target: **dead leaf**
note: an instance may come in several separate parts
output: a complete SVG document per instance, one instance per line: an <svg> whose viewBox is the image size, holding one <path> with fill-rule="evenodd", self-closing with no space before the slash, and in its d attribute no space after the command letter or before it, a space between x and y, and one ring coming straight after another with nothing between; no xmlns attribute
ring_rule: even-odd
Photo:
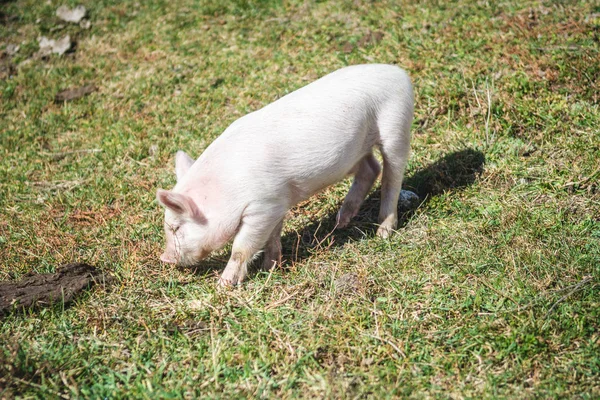
<svg viewBox="0 0 600 400"><path fill-rule="evenodd" d="M20 46L13 44L10 44L6 45L5 51L7 55L12 56L16 54L19 51L20 47Z"/></svg>
<svg viewBox="0 0 600 400"><path fill-rule="evenodd" d="M372 45L376 44L381 41L384 35L383 32L379 31L372 32L369 30L357 43L358 47L364 47L367 45Z"/></svg>
<svg viewBox="0 0 600 400"><path fill-rule="evenodd" d="M86 13L86 9L84 6L80 5L70 10L67 6L62 5L56 11L56 15L61 19L67 22L78 23L82 20Z"/></svg>
<svg viewBox="0 0 600 400"><path fill-rule="evenodd" d="M60 103L75 100L85 96L93 92L97 89L95 85L89 84L91 85L86 85L81 87L75 88L70 88L62 91L56 94L55 98L55 102Z"/></svg>
<svg viewBox="0 0 600 400"><path fill-rule="evenodd" d="M40 57L46 57L53 53L56 54L61 55L70 49L72 44L70 36L68 34L59 40L49 39L44 36L38 38L38 42L40 48L37 54Z"/></svg>
<svg viewBox="0 0 600 400"><path fill-rule="evenodd" d="M349 42L345 42L342 47L342 51L345 53L350 53L354 50L354 46L353 44Z"/></svg>

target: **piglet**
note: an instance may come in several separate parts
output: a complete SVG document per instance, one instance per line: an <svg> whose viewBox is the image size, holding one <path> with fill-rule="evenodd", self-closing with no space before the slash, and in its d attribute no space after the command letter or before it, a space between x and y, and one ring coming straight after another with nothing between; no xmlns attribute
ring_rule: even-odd
<svg viewBox="0 0 600 400"><path fill-rule="evenodd" d="M413 94L411 82L405 71L393 65L368 64L346 67L329 74L232 123L195 161L182 151L176 153L176 168L177 183L171 191L158 189L157 200L165 209L166 250L160 259L165 262L192 266L233 239L232 254L219 281L222 286L240 284L247 275L247 264L263 249L265 267L271 267L281 262L281 233L284 217L291 207L351 174L354 180L337 216L337 228L344 228L357 213L362 202L380 174L381 166L373 154L374 147L380 148L383 164L378 235L385 238L397 227L397 205L410 148L410 128L413 117Z"/></svg>

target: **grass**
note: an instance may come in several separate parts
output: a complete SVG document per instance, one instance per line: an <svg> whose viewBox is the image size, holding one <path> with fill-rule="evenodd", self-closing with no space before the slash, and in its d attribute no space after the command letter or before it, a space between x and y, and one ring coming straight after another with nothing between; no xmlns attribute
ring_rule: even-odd
<svg viewBox="0 0 600 400"><path fill-rule="evenodd" d="M0 397L149 398L401 398L600 398L600 171L599 53L600 7L584 1L412 2L187 1L84 1L92 26L61 25L54 13L60 3L19 0L1 3L0 50L10 43L21 45L17 54L0 59L0 280L18 279L28 272L52 272L59 264L84 260L116 275L117 284L92 289L71 305L12 313L0 325ZM156 188L174 185L173 155L181 147L197 157L232 121L339 67L366 62L396 63L409 70L417 92L412 154L405 187L419 193L424 201L416 211L403 210L401 228L389 241L372 234L379 193L374 190L351 228L329 235L333 217L350 183L345 181L292 210L284 231L284 269L254 273L246 284L232 291L217 291L215 273L226 264L226 250L197 270L182 270L161 264L162 214L154 199ZM37 36L58 38L67 33L78 43L73 53L37 59ZM56 104L53 100L58 90L93 82L99 91L72 103Z"/></svg>

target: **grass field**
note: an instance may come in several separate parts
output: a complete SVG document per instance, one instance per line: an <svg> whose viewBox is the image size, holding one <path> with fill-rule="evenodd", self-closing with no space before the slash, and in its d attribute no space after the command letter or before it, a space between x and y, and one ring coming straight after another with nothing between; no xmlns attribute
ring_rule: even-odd
<svg viewBox="0 0 600 400"><path fill-rule="evenodd" d="M86 261L117 277L113 286L97 286L67 306L11 313L0 321L0 398L251 398L600 398L600 7L585 1L422 2L314 1L86 1L91 28L61 22L54 13L60 1L0 1L0 50L13 43L21 46L13 56L4 51L0 63L0 280L18 279L29 272L53 272L59 264ZM416 94L413 151L404 188L418 192L423 202L417 210L403 210L399 232L387 241L374 236L379 193L375 190L350 228L331 233L335 214L350 184L347 180L292 210L286 223L283 242L285 265L271 273L257 270L243 286L229 291L216 290L216 275L227 261L227 249L196 269L177 269L157 261L163 246L162 212L155 200L155 189L174 185L173 158L179 148L197 157L232 121L344 65L373 62L401 64L412 76ZM63 56L37 57L39 35L57 39L68 33L77 45ZM71 103L55 103L57 91L86 84L96 84L96 92Z"/></svg>

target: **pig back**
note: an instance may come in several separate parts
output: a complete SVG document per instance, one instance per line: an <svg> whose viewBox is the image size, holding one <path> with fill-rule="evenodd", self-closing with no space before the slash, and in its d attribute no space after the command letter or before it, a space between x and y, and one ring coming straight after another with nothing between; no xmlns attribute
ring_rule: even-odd
<svg viewBox="0 0 600 400"><path fill-rule="evenodd" d="M230 184L250 197L286 199L290 206L309 197L316 192L344 178L360 159L371 152L373 146L380 143L378 121L382 110L412 107L412 90L407 76L400 68L387 65L366 65L343 68L283 97L259 110L237 120L209 147L203 156Z"/></svg>

